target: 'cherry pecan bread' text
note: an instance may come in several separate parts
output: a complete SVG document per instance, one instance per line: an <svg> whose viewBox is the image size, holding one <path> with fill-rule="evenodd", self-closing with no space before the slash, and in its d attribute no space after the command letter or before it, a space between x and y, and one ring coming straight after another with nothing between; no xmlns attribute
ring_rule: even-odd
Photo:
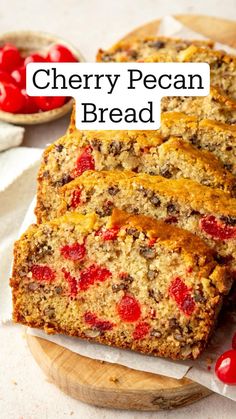
<svg viewBox="0 0 236 419"><path fill-rule="evenodd" d="M223 295L228 292L229 283L224 268L218 265L214 259L211 250L197 237L185 231L142 216L133 216L115 210L112 216L102 220L96 215L82 215L71 213L45 224L31 226L15 245L14 253L15 257L11 282L14 310L13 317L16 322L42 329L48 333L61 333L101 343L152 355L180 359L197 358L204 349L213 330L222 303Z"/></svg>

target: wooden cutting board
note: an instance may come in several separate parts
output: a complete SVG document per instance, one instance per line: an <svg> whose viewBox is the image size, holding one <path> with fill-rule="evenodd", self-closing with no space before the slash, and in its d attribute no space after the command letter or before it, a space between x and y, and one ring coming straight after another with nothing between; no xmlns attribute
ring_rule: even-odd
<svg viewBox="0 0 236 419"><path fill-rule="evenodd" d="M60 346L43 339L27 335L28 344L34 357L49 379L63 391L69 395L84 402L98 406L123 409L149 410L172 409L190 404L210 394L209 390L202 386L187 379L178 380L158 375L133 370L119 365L102 362L78 355ZM175 17L187 26L211 39L236 47L236 22L205 16L181 15ZM137 36L156 35L160 20L156 20L132 31L122 39L129 39Z"/></svg>

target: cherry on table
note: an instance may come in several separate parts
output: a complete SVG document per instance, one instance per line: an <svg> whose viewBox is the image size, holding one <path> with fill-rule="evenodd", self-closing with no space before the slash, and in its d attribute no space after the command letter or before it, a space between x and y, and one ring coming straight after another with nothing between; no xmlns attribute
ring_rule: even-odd
<svg viewBox="0 0 236 419"><path fill-rule="evenodd" d="M24 62L24 66L25 66L30 63L45 62L46 62L46 60L42 55L35 53L33 54L32 54L25 58Z"/></svg>
<svg viewBox="0 0 236 419"><path fill-rule="evenodd" d="M227 384L236 385L236 350L232 349L225 352L217 359L215 366L215 372L217 376L223 383Z"/></svg>
<svg viewBox="0 0 236 419"><path fill-rule="evenodd" d="M21 92L25 99L25 103L21 111L21 113L27 114L31 114L36 113L40 110L35 102L34 97L31 97L27 94L25 89L22 89Z"/></svg>
<svg viewBox="0 0 236 419"><path fill-rule="evenodd" d="M6 112L15 113L19 112L23 109L25 102L25 100L24 96L18 87L11 83L0 83L0 108L1 110Z"/></svg>
<svg viewBox="0 0 236 419"><path fill-rule="evenodd" d="M0 83L10 83L15 84L15 80L14 79L10 74L5 71L1 71L0 69Z"/></svg>
<svg viewBox="0 0 236 419"><path fill-rule="evenodd" d="M78 62L78 60L68 48L62 45L61 45L58 44L54 45L50 48L48 53L47 60L51 62Z"/></svg>
<svg viewBox="0 0 236 419"><path fill-rule="evenodd" d="M10 72L21 64L21 56L19 50L13 45L8 43L4 45L2 49L0 49L0 69L4 71Z"/></svg>
<svg viewBox="0 0 236 419"><path fill-rule="evenodd" d="M14 82L15 83L22 88L25 88L26 86L26 69L25 65L14 70L11 74L12 78L13 78Z"/></svg>

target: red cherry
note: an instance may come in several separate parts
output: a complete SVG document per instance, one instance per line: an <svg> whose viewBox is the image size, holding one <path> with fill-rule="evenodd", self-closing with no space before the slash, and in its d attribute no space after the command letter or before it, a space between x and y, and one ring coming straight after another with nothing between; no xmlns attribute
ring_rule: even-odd
<svg viewBox="0 0 236 419"><path fill-rule="evenodd" d="M82 152L78 158L76 164L76 176L80 176L82 173L88 170L94 170L95 168L95 164L94 159L91 153L92 151L91 147L89 146L87 146Z"/></svg>
<svg viewBox="0 0 236 419"><path fill-rule="evenodd" d="M228 384L235 384L236 386L236 351L235 349L224 352L217 360L215 366L215 372L217 376L223 383Z"/></svg>
<svg viewBox="0 0 236 419"><path fill-rule="evenodd" d="M24 97L25 101L25 103L23 109L20 111L25 114L30 114L37 113L39 109L38 108L34 100L34 97L32 97L28 96L28 95L24 89L22 89L21 92Z"/></svg>
<svg viewBox="0 0 236 419"><path fill-rule="evenodd" d="M23 95L19 89L14 84L0 83L0 109L3 111L7 112L16 113L22 110L24 106L25 100Z"/></svg>
<svg viewBox="0 0 236 419"><path fill-rule="evenodd" d="M84 291L88 289L88 288L96 282L103 282L108 279L111 275L111 272L107 269L103 267L93 264L88 267L83 269L80 273L79 282L79 286L80 290Z"/></svg>
<svg viewBox="0 0 236 419"><path fill-rule="evenodd" d="M95 328L101 331L105 331L110 330L114 327L114 324L111 322L106 320L102 320L97 317L97 315L91 312L86 312L84 315L84 319L86 323Z"/></svg>
<svg viewBox="0 0 236 419"><path fill-rule="evenodd" d="M75 243L71 245L66 245L61 248L60 251L62 255L65 259L74 260L72 261L82 260L84 257L86 253L86 249L84 244Z"/></svg>
<svg viewBox="0 0 236 419"><path fill-rule="evenodd" d="M199 224L200 229L214 238L214 239L219 240L226 240L236 238L236 227L230 226L222 222L222 223L217 220L215 216L211 215L208 215L201 218Z"/></svg>
<svg viewBox="0 0 236 419"><path fill-rule="evenodd" d="M18 49L13 45L9 44L5 44L3 48L0 51L0 69L6 71L10 72L21 64L21 57Z"/></svg>
<svg viewBox="0 0 236 419"><path fill-rule="evenodd" d="M33 265L31 270L33 278L39 281L46 281L50 282L50 281L54 280L55 276L55 272L49 267L45 265Z"/></svg>
<svg viewBox="0 0 236 419"><path fill-rule="evenodd" d="M71 298L73 298L77 296L78 290L78 286L77 279L74 277L68 272L63 268L62 271L64 275L64 277L68 284L69 288L69 294Z"/></svg>
<svg viewBox="0 0 236 419"><path fill-rule="evenodd" d="M46 60L42 55L35 53L36 54L32 54L25 58L24 62L24 66L25 66L29 63L33 62L34 63L42 62L46 62Z"/></svg>
<svg viewBox="0 0 236 419"><path fill-rule="evenodd" d="M235 351L236 349L236 333L235 333L232 339L232 347Z"/></svg>
<svg viewBox="0 0 236 419"><path fill-rule="evenodd" d="M71 198L71 202L70 206L73 208L75 208L80 205L81 201L81 190L79 189L77 189L73 191Z"/></svg>
<svg viewBox="0 0 236 419"><path fill-rule="evenodd" d="M19 87L24 88L26 87L26 67L23 66L16 69L11 73L12 78L14 79L14 83L16 83Z"/></svg>
<svg viewBox="0 0 236 419"><path fill-rule="evenodd" d="M139 340L143 339L148 335L150 328L149 324L146 322L139 322L141 323L137 324L133 333L133 337L135 340Z"/></svg>
<svg viewBox="0 0 236 419"><path fill-rule="evenodd" d="M35 102L39 109L43 111L49 111L60 107L64 105L66 97L46 97L40 96L42 97L35 97Z"/></svg>
<svg viewBox="0 0 236 419"><path fill-rule="evenodd" d="M140 306L138 302L133 296L129 295L126 295L122 297L117 306L118 313L121 319L126 322L134 322L138 320L141 314L141 310Z"/></svg>
<svg viewBox="0 0 236 419"><path fill-rule="evenodd" d="M15 81L13 77L8 73L4 71L1 71L0 69L0 83L8 83L15 84Z"/></svg>
<svg viewBox="0 0 236 419"><path fill-rule="evenodd" d="M48 53L47 59L51 62L78 62L78 60L68 48L62 45L55 45L51 47Z"/></svg>
<svg viewBox="0 0 236 419"><path fill-rule="evenodd" d="M169 289L169 293L171 297L175 300L179 308L187 315L191 315L195 308L195 303L190 293L188 288L181 279L182 278L176 277L171 283Z"/></svg>
<svg viewBox="0 0 236 419"><path fill-rule="evenodd" d="M104 241L107 241L116 240L120 229L119 227L115 226L115 227L108 229L104 230L100 229L96 234L97 236L101 236Z"/></svg>

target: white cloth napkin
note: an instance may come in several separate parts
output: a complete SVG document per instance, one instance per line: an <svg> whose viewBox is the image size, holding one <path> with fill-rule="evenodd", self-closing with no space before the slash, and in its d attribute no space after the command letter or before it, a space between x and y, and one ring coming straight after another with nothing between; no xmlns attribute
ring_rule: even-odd
<svg viewBox="0 0 236 419"><path fill-rule="evenodd" d="M10 148L19 146L22 142L23 140L25 129L22 127L17 126L9 124L4 122L0 122L0 151L2 151Z"/></svg>
<svg viewBox="0 0 236 419"><path fill-rule="evenodd" d="M0 323L9 321L11 318L11 298L9 286L9 279L12 260L12 254L13 244L17 237L23 219L30 203L35 195L36 189L36 177L40 158L42 153L41 149L18 147L0 153L0 258L1 262L0 287Z"/></svg>

